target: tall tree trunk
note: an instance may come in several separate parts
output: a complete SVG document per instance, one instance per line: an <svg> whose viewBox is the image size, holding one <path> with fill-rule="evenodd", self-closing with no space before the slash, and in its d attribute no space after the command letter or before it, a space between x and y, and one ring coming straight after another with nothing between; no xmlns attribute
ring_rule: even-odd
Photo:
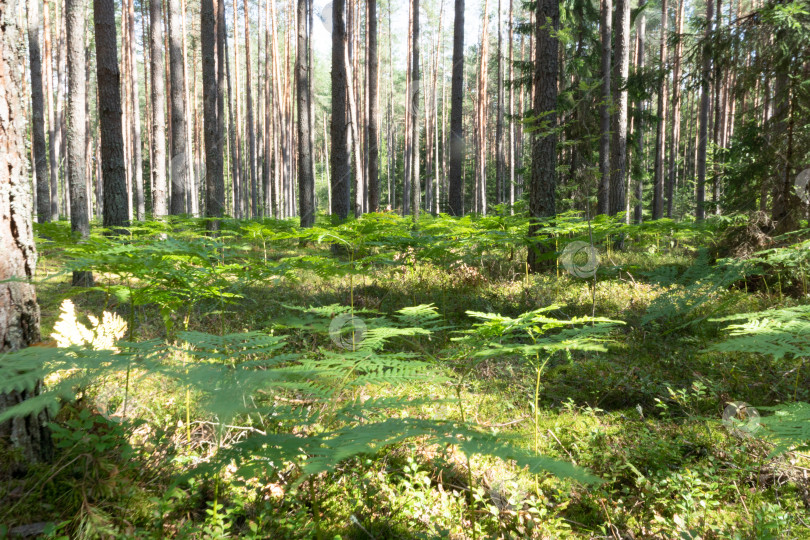
<svg viewBox="0 0 810 540"><path fill-rule="evenodd" d="M298 115L297 121L298 165L299 189L299 214L301 227L310 227L314 225L315 219L315 184L311 156L313 149L311 145L309 113L311 97L309 79L310 75L306 57L309 50L309 32L307 26L308 0L297 0L297 37L296 74Z"/></svg>
<svg viewBox="0 0 810 540"><path fill-rule="evenodd" d="M610 193L610 214L614 215L625 210L625 188L627 145L628 95L626 84L629 72L630 0L618 0L616 6L616 25L614 55L616 60L612 79L613 86L612 93L614 97L616 111L613 118L613 127Z"/></svg>
<svg viewBox="0 0 810 540"><path fill-rule="evenodd" d="M270 0L265 0L265 33L264 92L263 97L264 103L265 127L264 142L265 166L263 172L263 180L265 203L268 215L274 215L275 210L271 169L273 164L273 125L274 119L273 112L275 108L272 104L271 35L275 35L275 25L271 31ZM272 25L276 24L273 18Z"/></svg>
<svg viewBox="0 0 810 540"><path fill-rule="evenodd" d="M464 50L464 0L455 0L455 10L453 44L453 57L451 91L450 150L449 185L449 210L451 215L460 216L463 212L463 180L462 176L464 161L463 106Z"/></svg>
<svg viewBox="0 0 810 540"><path fill-rule="evenodd" d="M52 41L50 23L50 9L48 1L46 0L44 7L43 31L44 37L44 58L45 68L44 72L45 82L44 88L47 102L49 151L50 189L50 220L59 220L58 205L58 146L56 142L56 125L53 98L53 70Z"/></svg>
<svg viewBox="0 0 810 540"><path fill-rule="evenodd" d="M368 38L366 62L367 66L368 125L368 195L369 211L378 213L380 204L379 161L379 150L378 146L379 130L378 63L377 0L366 0L367 8L367 28Z"/></svg>
<svg viewBox="0 0 810 540"><path fill-rule="evenodd" d="M610 213L610 188L611 166L610 141L611 135L611 117L612 101L611 97L612 55L612 0L602 0L601 5L601 79L600 128L599 156L600 178L598 193L598 214L606 214Z"/></svg>
<svg viewBox="0 0 810 540"><path fill-rule="evenodd" d="M168 200L166 170L165 90L164 77L165 71L163 49L164 39L163 24L162 0L150 0L150 24L151 96L153 117L152 122L152 157L153 161L151 165L153 190L152 194L153 214L154 218L162 218L168 214Z"/></svg>
<svg viewBox="0 0 810 540"><path fill-rule="evenodd" d="M681 57L683 52L682 37L685 0L678 0L678 4L676 16L676 30L678 38L674 53L674 60L672 90L672 122L670 128L669 154L670 158L669 164L668 179L666 186L667 209L666 214L668 218L672 218L674 201L681 126L681 104L680 83Z"/></svg>
<svg viewBox="0 0 810 540"><path fill-rule="evenodd" d="M66 46L65 40L66 30L66 20L64 14L64 6L62 2L55 3L59 9L57 29L57 65L56 118L56 135L55 139L60 196L59 203L62 214L69 218L70 209L69 204L69 192L67 184L67 177L65 168L67 164L64 159L64 145L66 128L65 107L65 94L67 79Z"/></svg>
<svg viewBox="0 0 810 540"><path fill-rule="evenodd" d="M110 228L126 226L128 222L127 192L123 148L123 138L119 66L117 56L115 13L114 0L94 0L94 20L96 47L97 81L97 102L99 113L103 186L103 225Z"/></svg>
<svg viewBox="0 0 810 540"><path fill-rule="evenodd" d="M218 21L214 0L202 0L200 10L200 36L202 61L204 133L205 159L205 178L206 194L205 217L210 218L218 218L222 216L223 212L224 183L222 177L222 164L221 157L218 100L217 61L217 24L221 25L224 21ZM211 219L207 224L208 230L218 230L218 220Z"/></svg>
<svg viewBox="0 0 810 540"><path fill-rule="evenodd" d="M497 33L497 75L496 73L497 95L496 130L495 139L496 165L496 204L502 204L505 200L505 170L504 139L504 83L502 34L503 36L502 23L502 1L498 0Z"/></svg>
<svg viewBox="0 0 810 540"><path fill-rule="evenodd" d="M476 157L477 161L476 182L477 206L474 211L486 216L487 208L487 143L488 111L488 6L488 0L484 0L482 28L480 47L479 70L477 97L477 117L476 122L477 146Z"/></svg>
<svg viewBox="0 0 810 540"><path fill-rule="evenodd" d="M249 183L251 187L251 217L256 217L258 214L258 188L256 174L256 147L252 92L251 88L252 80L252 76L250 46L250 32L248 2L244 0L245 53L246 78L245 85L246 113L246 123L245 130L248 136L249 148L248 146L249 153L248 157L249 161L248 168L249 177L246 181L246 185Z"/></svg>
<svg viewBox="0 0 810 540"><path fill-rule="evenodd" d="M28 43L30 66L32 112L32 145L34 166L36 178L37 212L37 219L39 223L50 221L51 217L50 204L50 189L45 134L43 82L39 30L39 6L40 0L28 0L27 23Z"/></svg>
<svg viewBox="0 0 810 540"><path fill-rule="evenodd" d="M653 220L661 219L664 214L664 176L666 156L666 143L665 139L666 129L666 117L667 87L668 72L666 68L667 58L667 46L668 4L667 0L662 0L660 38L660 50L659 63L661 71L661 78L658 91L657 106L657 120L654 171L654 183L652 216Z"/></svg>
<svg viewBox="0 0 810 540"><path fill-rule="evenodd" d="M331 87L332 107L331 132L332 150L330 162L332 198L331 209L332 216L341 222L347 219L351 204L350 199L351 153L349 133L350 128L347 110L347 89L348 85L346 59L346 34L345 11L346 0L336 0L333 4L332 53Z"/></svg>
<svg viewBox="0 0 810 540"><path fill-rule="evenodd" d="M415 223L419 219L421 196L420 161L419 143L420 139L420 124L419 120L420 112L419 100L421 83L420 79L419 54L419 0L412 0L413 20L412 51L411 76L411 88L410 92L412 117L411 121L412 125L411 134L412 138L411 149L413 163L411 174L411 196L412 216Z"/></svg>
<svg viewBox="0 0 810 540"><path fill-rule="evenodd" d="M640 224L643 220L643 182L645 174L644 135L644 99L638 99L636 107L638 112L636 117L634 130L637 144L637 149L632 168L636 185L634 214L633 218L635 223ZM636 63L637 71L642 72L645 65L645 57L644 53L646 32L646 14L643 10L637 20L637 40Z"/></svg>
<svg viewBox="0 0 810 540"><path fill-rule="evenodd" d="M535 44L536 49L534 69L534 114L542 125L541 129L534 131L532 145L532 166L529 190L529 212L530 222L528 234L530 240L527 262L532 271L537 271L542 265L542 245L531 240L538 235L542 225L536 221L556 215L555 194L557 179L556 173L557 119L558 49L559 45L557 34L560 22L560 13L558 0L538 0L536 9Z"/></svg>
<svg viewBox="0 0 810 540"><path fill-rule="evenodd" d="M515 195L516 134L514 118L515 114L514 103L514 52L513 48L514 34L514 19L513 6L514 0L509 0L509 12L508 53L508 63L509 69L508 73L509 85L508 107L509 125L509 136L508 159L509 177L508 202L511 215L514 211Z"/></svg>
<svg viewBox="0 0 810 540"><path fill-rule="evenodd" d="M90 233L89 214L85 173L85 147L86 131L85 112L86 98L85 39L85 0L66 0L65 7L67 42L68 92L67 153L71 211L71 231L84 239L88 238ZM87 287L92 286L93 280L92 273L73 271L73 285Z"/></svg>
<svg viewBox="0 0 810 540"><path fill-rule="evenodd" d="M40 317L34 286L30 282L34 277L37 258L31 219L33 202L30 187L24 138L26 119L23 91L24 85L23 72L19 67L24 65L24 47L19 46L23 37L17 25L19 0L8 0L0 4L0 101L3 105L3 114L0 118L0 138L3 142L3 150L0 154L0 252L2 256L0 267L0 354L24 348L40 340ZM47 411L36 415L16 418L0 423L0 440L7 440L21 451L24 460L29 463L49 459L52 454L52 444L47 426L48 418ZM37 382L33 388L4 394L0 392L0 413L40 393L41 383Z"/></svg>
<svg viewBox="0 0 810 540"><path fill-rule="evenodd" d="M225 191L225 174L224 165L226 141L225 120L225 97L228 91L226 80L226 69L227 55L226 40L227 23L225 12L225 0L216 0L215 6L216 12L216 24L217 44L216 48L217 68L217 136L218 143L217 174L214 180L214 191L213 200L206 203L206 209L212 204L212 210L218 216L223 216L227 211ZM207 191L206 196L209 196Z"/></svg>
<svg viewBox="0 0 810 540"><path fill-rule="evenodd" d="M701 87L701 97L699 113L699 128L696 163L697 174L696 217L699 221L705 218L705 190L707 145L710 99L711 55L710 41L712 36L713 0L707 0L706 25L702 54Z"/></svg>
<svg viewBox="0 0 810 540"><path fill-rule="evenodd" d="M130 98L132 106L132 116L131 135L133 150L133 172L135 205L135 216L138 221L142 221L145 217L145 204L143 178L143 168L142 149L138 70L135 54L135 21L134 0L127 0L127 6L129 37L128 45L129 49L128 55L130 78Z"/></svg>
<svg viewBox="0 0 810 540"><path fill-rule="evenodd" d="M172 215L180 215L186 213L188 177L187 166L188 162L186 138L186 121L184 60L182 42L182 28L180 0L168 0L169 10L170 71L171 85L171 200L170 209Z"/></svg>

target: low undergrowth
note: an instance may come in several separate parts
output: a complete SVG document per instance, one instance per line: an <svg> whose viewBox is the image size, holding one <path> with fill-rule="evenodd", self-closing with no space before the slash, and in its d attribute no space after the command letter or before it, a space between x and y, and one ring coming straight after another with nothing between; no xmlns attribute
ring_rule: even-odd
<svg viewBox="0 0 810 540"><path fill-rule="evenodd" d="M416 229L406 220L381 213L339 226L300 230L289 222L225 222L217 238L205 237L202 224L189 219L144 223L122 239L95 233L87 243L73 243L66 223L39 227L39 297L44 335L54 339L1 359L0 390L27 388L44 378L46 390L17 413L49 408L56 451L54 462L19 468L8 451L0 462L0 536L35 523L46 537L191 538L804 538L810 537L809 389L810 321L806 291L807 230L745 260L716 258L728 222L710 221L701 225L664 221L629 227L603 218L589 222L576 215L559 216L541 238L557 256L573 241L587 242L600 259L597 267L576 257L551 259L546 273L526 273L525 219L516 216L425 218ZM97 286L80 290L70 286L69 271L93 270ZM619 234L625 238L625 251L612 249Z"/></svg>

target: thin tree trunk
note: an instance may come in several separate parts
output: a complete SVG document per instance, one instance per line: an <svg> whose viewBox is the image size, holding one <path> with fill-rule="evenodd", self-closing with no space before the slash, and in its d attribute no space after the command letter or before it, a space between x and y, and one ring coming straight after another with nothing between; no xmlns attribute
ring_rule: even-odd
<svg viewBox="0 0 810 540"><path fill-rule="evenodd" d="M666 189L667 210L666 214L668 218L672 218L674 201L681 128L681 102L680 85L681 57L683 53L682 37L685 0L678 0L678 4L676 16L676 30L678 38L674 53L673 79L672 86L672 122L670 128L669 154L670 158L667 184Z"/></svg>
<svg viewBox="0 0 810 540"><path fill-rule="evenodd" d="M366 0L367 10L367 30L368 34L367 55L367 85L368 107L368 201L370 212L378 212L380 204L379 159L379 150L378 146L379 130L378 65L378 57L377 0Z"/></svg>
<svg viewBox="0 0 810 540"><path fill-rule="evenodd" d="M246 124L245 129L248 136L249 148L249 162L248 166L249 178L245 181L251 185L251 216L255 218L258 214L258 190L256 174L256 147L252 92L251 85L252 77L250 43L250 36L249 13L247 0L244 1L245 51L246 78L245 85L246 113Z"/></svg>
<svg viewBox="0 0 810 540"><path fill-rule="evenodd" d="M661 70L661 78L658 91L657 108L657 119L655 153L653 202L652 215L653 220L661 219L664 214L664 174L666 163L666 143L665 139L666 129L666 120L667 84L668 72L666 68L667 58L667 46L668 4L667 0L662 0L660 38L660 51L659 62Z"/></svg>
<svg viewBox="0 0 810 540"><path fill-rule="evenodd" d="M43 82L39 30L39 6L40 0L28 0L27 21L27 28L30 68L32 112L32 146L34 166L36 178L37 212L37 220L40 224L51 220L50 199L50 191L45 132Z"/></svg>
<svg viewBox="0 0 810 540"><path fill-rule="evenodd" d="M516 134L514 118L515 114L514 103L514 48L513 44L514 38L514 19L513 6L514 0L509 0L509 12L508 53L508 62L509 70L508 74L509 84L508 109L509 135L508 158L509 178L508 201L510 214L514 214L515 194L515 174Z"/></svg>
<svg viewBox="0 0 810 540"><path fill-rule="evenodd" d="M503 54L502 38L503 34L502 25L502 1L498 0L497 33L497 72L496 76L497 92L497 106L495 144L496 160L496 204L502 204L505 200L505 176L504 133L504 110L505 106L504 85Z"/></svg>
<svg viewBox="0 0 810 540"><path fill-rule="evenodd" d="M180 0L168 0L169 10L170 73L171 79L171 215L180 215L187 212L188 173L187 168L188 160L186 138L187 134L186 121L184 62L182 40L182 26L180 6Z"/></svg>
<svg viewBox="0 0 810 540"><path fill-rule="evenodd" d="M351 163L350 130L347 106L347 91L348 85L346 60L346 34L345 11L346 0L335 0L333 7L331 91L332 95L332 109L331 130L332 152L330 163L332 194L331 213L339 222L347 219L351 205L350 188Z"/></svg>
<svg viewBox="0 0 810 540"><path fill-rule="evenodd" d="M411 196L412 216L415 223L419 218L421 197L420 162L419 142L420 138L420 128L419 115L420 111L419 100L421 81L420 82L419 51L419 0L411 0L413 15L412 59L411 68L411 91L410 96L412 105L411 110L412 114L411 121L412 126L411 135L412 170L411 175Z"/></svg>
<svg viewBox="0 0 810 540"><path fill-rule="evenodd" d="M168 202L166 168L165 90L164 77L165 67L162 49L164 42L162 0L150 0L150 24L151 96L153 117L152 122L152 161L151 165L153 190L152 194L153 214L155 218L162 218L168 214Z"/></svg>
<svg viewBox="0 0 810 540"><path fill-rule="evenodd" d="M610 197L610 214L614 215L625 210L625 188L627 143L628 93L626 85L629 72L630 0L618 0L616 7L616 19L615 46L614 51L616 59L612 80L616 111L613 118L613 129L611 149L612 153L611 168Z"/></svg>
<svg viewBox="0 0 810 540"><path fill-rule="evenodd" d="M464 146L463 121L464 37L464 0L455 0L455 10L453 42L453 57L451 91L450 150L449 193L449 210L451 215L460 216L463 212L463 186Z"/></svg>
<svg viewBox="0 0 810 540"><path fill-rule="evenodd" d="M58 203L58 150L56 117L53 96L53 71L52 40L50 24L50 8L47 0L44 6L44 35L45 91L47 103L48 127L50 178L50 208L51 220L59 220Z"/></svg>
<svg viewBox="0 0 810 540"><path fill-rule="evenodd" d="M601 7L601 78L600 128L599 158L600 178L598 193L598 214L606 214L610 213L610 189L611 167L610 141L611 137L611 117L612 101L611 97L612 55L612 0L602 0Z"/></svg>
<svg viewBox="0 0 810 540"><path fill-rule="evenodd" d="M89 214L85 173L85 152L86 124L85 120L86 82L85 55L85 0L66 0L65 7L67 42L67 61L69 90L68 94L67 151L71 212L71 231L84 239L88 238L90 233ZM92 272L81 272L73 271L73 286L89 287L93 285Z"/></svg>
<svg viewBox="0 0 810 540"><path fill-rule="evenodd" d="M133 172L135 203L135 217L139 222L145 219L145 207L143 177L143 166L139 90L139 81L137 63L135 56L135 39L134 35L135 21L134 0L127 0L128 27L129 31L128 50L130 94L130 99L132 106L132 117L131 134L133 149Z"/></svg>
<svg viewBox="0 0 810 540"><path fill-rule="evenodd" d="M699 113L699 128L696 163L697 174L696 217L699 221L705 218L705 189L707 144L710 98L711 57L709 43L712 36L713 0L707 0L706 23L706 28L702 53L701 90L701 97Z"/></svg>
<svg viewBox="0 0 810 540"><path fill-rule="evenodd" d="M637 144L637 149L632 168L635 173L630 176L634 177L636 185L634 216L634 223L640 224L643 220L643 183L645 167L644 142L644 99L639 99L636 106L638 113L635 122L634 130ZM637 20L637 38L636 65L637 71L643 72L645 64L645 57L644 53L646 32L646 14L643 10Z"/></svg>
<svg viewBox="0 0 810 540"><path fill-rule="evenodd" d="M530 240L527 262L532 271L537 271L543 264L542 253L543 249L542 245L531 240L539 234L542 226L539 220L556 215L555 194L557 179L556 172L557 120L556 111L557 105L558 49L559 45L557 35L560 22L560 13L558 0L538 0L536 9L535 42L536 50L533 87L535 92L534 107L534 115L539 117L543 127L534 132L532 144L532 169L529 190L529 210L530 222L528 234Z"/></svg>
<svg viewBox="0 0 810 540"><path fill-rule="evenodd" d="M487 137L488 115L488 8L489 0L485 0L483 8L482 32L480 46L479 71L477 95L477 113L476 126L477 142L476 149L477 167L476 182L477 206L475 211L483 215L487 213Z"/></svg>
<svg viewBox="0 0 810 540"><path fill-rule="evenodd" d="M124 163L120 84L120 74L117 53L114 0L94 0L94 20L96 47L97 81L97 102L99 113L103 186L103 226L110 228L128 225L127 189Z"/></svg>
<svg viewBox="0 0 810 540"><path fill-rule="evenodd" d="M313 226L315 221L315 184L311 156L313 149L311 145L309 113L311 97L309 79L310 75L306 59L309 48L309 32L307 26L307 7L308 0L297 0L297 35L296 74L298 115L297 120L299 196L299 207L300 225L305 228Z"/></svg>
<svg viewBox="0 0 810 540"><path fill-rule="evenodd" d="M201 0L200 19L202 66L205 162L205 171L206 201L205 214L207 218L218 218L222 216L223 211L222 188L222 163L221 158L218 102L217 69L217 24L221 25L224 21L218 21L214 4L214 0ZM207 224L208 230L218 230L218 220L211 219Z"/></svg>

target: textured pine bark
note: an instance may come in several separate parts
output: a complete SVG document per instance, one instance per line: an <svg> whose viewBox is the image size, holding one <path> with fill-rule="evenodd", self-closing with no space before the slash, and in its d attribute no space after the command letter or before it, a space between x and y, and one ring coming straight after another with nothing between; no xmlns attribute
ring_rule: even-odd
<svg viewBox="0 0 810 540"><path fill-rule="evenodd" d="M127 190L124 161L120 83L120 75L117 54L115 14L114 0L94 0L94 21L96 45L99 122L101 141L101 152L103 195L103 223L105 227L127 226L128 222Z"/></svg>
<svg viewBox="0 0 810 540"><path fill-rule="evenodd" d="M28 346L40 340L39 313L34 286L30 283L6 280L14 278L29 280L34 277L37 259L32 226L32 203L24 138L26 118L23 91L24 43L17 24L19 0L8 0L0 4L0 109L3 113L0 123L0 251L3 255L0 259L0 353L14 351ZM52 453L52 446L47 426L48 415L44 413L16 418L0 424L0 441L8 441L20 452L25 462L34 462L48 459ZM33 390L0 394L0 412L38 394L40 389L38 384Z"/></svg>
<svg viewBox="0 0 810 540"><path fill-rule="evenodd" d="M152 160L151 167L153 187L152 197L153 209L153 217L158 218L168 215L168 190L166 172L166 148L164 59L163 48L164 41L162 0L150 0L150 41L151 83L152 125Z"/></svg>
<svg viewBox="0 0 810 540"><path fill-rule="evenodd" d="M350 162L349 119L347 113L347 91L346 48L345 0L336 0L333 4L332 59L331 89L332 96L332 115L330 132L332 143L332 153L330 157L332 199L331 204L332 215L340 221L345 220L348 216L351 204L350 195L350 185L351 177Z"/></svg>
<svg viewBox="0 0 810 540"><path fill-rule="evenodd" d="M32 111L32 139L34 166L36 177L37 201L37 216L40 223L50 221L50 188L45 134L44 111L44 101L42 67L39 33L39 0L30 0L27 14L28 30L28 43L30 67Z"/></svg>
<svg viewBox="0 0 810 540"><path fill-rule="evenodd" d="M307 0L297 0L297 46L296 69L297 101L298 112L297 121L298 167L299 193L299 214L301 227L311 227L315 220L315 190L311 156L312 150L311 144L309 114L311 97L309 80L310 74L306 56L309 49L309 42L307 28Z"/></svg>
<svg viewBox="0 0 810 540"><path fill-rule="evenodd" d="M169 39L171 111L171 159L170 163L171 179L171 191L170 214L175 215L185 214L187 209L187 184L188 168L185 93L184 57L183 52L182 28L180 0L168 0L169 12Z"/></svg>
<svg viewBox="0 0 810 540"><path fill-rule="evenodd" d="M378 146L379 130L378 62L377 7L377 0L367 0L367 30L368 34L367 51L367 91L368 109L367 113L368 121L368 172L367 176L368 186L368 208L370 212L378 212L380 197L379 168L379 150Z"/></svg>
<svg viewBox="0 0 810 540"><path fill-rule="evenodd" d="M464 0L455 0L455 10L453 44L453 57L451 91L450 147L449 184L449 210L451 215L460 216L463 212L463 183L462 179L464 152L463 117L463 88L464 54L463 48L464 36Z"/></svg>
<svg viewBox="0 0 810 540"><path fill-rule="evenodd" d="M625 210L625 202L626 194L625 187L627 152L628 94L626 83L629 73L630 4L630 0L618 0L616 6L616 22L614 51L615 63L613 67L612 92L614 98L615 112L612 125L610 195L610 214L614 215Z"/></svg>
<svg viewBox="0 0 810 540"><path fill-rule="evenodd" d="M707 0L705 41L702 52L703 60L701 75L701 95L699 113L699 126L696 161L697 186L696 201L696 217L699 221L705 218L705 190L707 145L710 99L711 55L708 44L712 34L713 0Z"/></svg>
<svg viewBox="0 0 810 540"><path fill-rule="evenodd" d="M86 131L85 113L86 97L85 38L85 0L66 0L65 5L67 30L68 98L67 144L68 182L70 192L71 220L71 231L86 240L90 233L88 195L86 180L86 161L85 157ZM73 272L73 285L88 287L93 285L92 272Z"/></svg>
<svg viewBox="0 0 810 540"><path fill-rule="evenodd" d="M531 221L528 234L530 239L540 234L541 225L537 220L554 216L556 212L555 199L557 158L556 153L557 139L556 130L557 122L556 109L557 105L558 43L557 33L560 21L560 14L558 0L537 0L535 36L534 107L534 115L541 128L533 133L531 178L529 188L529 212ZM532 271L538 270L543 264L542 256L543 250L542 245L530 241L527 262Z"/></svg>
<svg viewBox="0 0 810 540"><path fill-rule="evenodd" d="M610 170L611 108L612 102L611 98L612 52L611 42L612 36L612 0L602 0L601 7L601 72L602 82L601 86L600 125L599 159L600 177L598 192L598 214L608 214L610 210Z"/></svg>

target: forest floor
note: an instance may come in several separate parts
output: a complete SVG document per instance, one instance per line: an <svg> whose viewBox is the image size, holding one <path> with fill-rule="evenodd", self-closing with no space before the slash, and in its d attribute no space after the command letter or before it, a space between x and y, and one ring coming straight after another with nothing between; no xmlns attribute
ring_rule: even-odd
<svg viewBox="0 0 810 540"><path fill-rule="evenodd" d="M371 329L356 340L380 338L374 331L412 306L431 305L434 317L421 310L408 324L424 330L401 332L367 353L402 370L394 361L424 364L426 370L390 381L372 379L366 384L347 384L321 402L301 390L277 394L274 403L287 414L317 414L288 431L300 437L341 429L337 406L387 399L374 423L400 419L434 419L465 424L529 453L576 465L600 480L592 484L546 472L533 474L509 459L472 453L416 435L363 451L325 457L333 462L307 476L296 451L284 464L265 456L248 474L237 468L239 459L214 460L227 447L262 456L262 449L244 446L252 434L269 431L253 413L235 413L227 423L204 406L204 396L147 369L107 372L55 416L56 459L12 476L0 462L0 487L0 534L25 524L49 522L45 537L164 538L741 538L810 538L810 455L794 449L777 453L751 414L737 423L728 418L729 402L751 403L764 418L770 414L764 407L810 400L810 372L797 355L780 358L716 348L730 336L725 316L808 304L803 266L770 262L736 280L726 280L711 249L657 235L635 241L631 235L623 252L598 246L601 257L595 276L577 277L553 258L546 273L526 274L525 251L505 243L450 259L434 257L432 252L381 240L333 256L327 244L305 243L270 224L269 232L228 237L210 251L232 273L203 282L188 276L207 265L175 254L159 256L168 266L149 266L156 256L132 252L140 267L125 271L97 253L89 257L96 270L96 289L77 292L62 271L82 254L52 239L41 241L38 292L44 337L50 335L70 296L82 321L107 309L128 321L127 340L160 340L184 328L217 336L258 331L286 338L278 353L311 358L353 358L362 343L348 346L326 328L340 314L358 318ZM615 320L599 342L541 349L497 351L507 342L527 347L545 330L538 311L529 325L519 325L521 315L552 306L541 315L560 322L585 318L579 329ZM781 246L786 254L808 249L797 236ZM482 323L529 328L520 338ZM120 413L122 387L130 413ZM193 293L164 299L183 287ZM197 468L216 461L216 472Z"/></svg>

